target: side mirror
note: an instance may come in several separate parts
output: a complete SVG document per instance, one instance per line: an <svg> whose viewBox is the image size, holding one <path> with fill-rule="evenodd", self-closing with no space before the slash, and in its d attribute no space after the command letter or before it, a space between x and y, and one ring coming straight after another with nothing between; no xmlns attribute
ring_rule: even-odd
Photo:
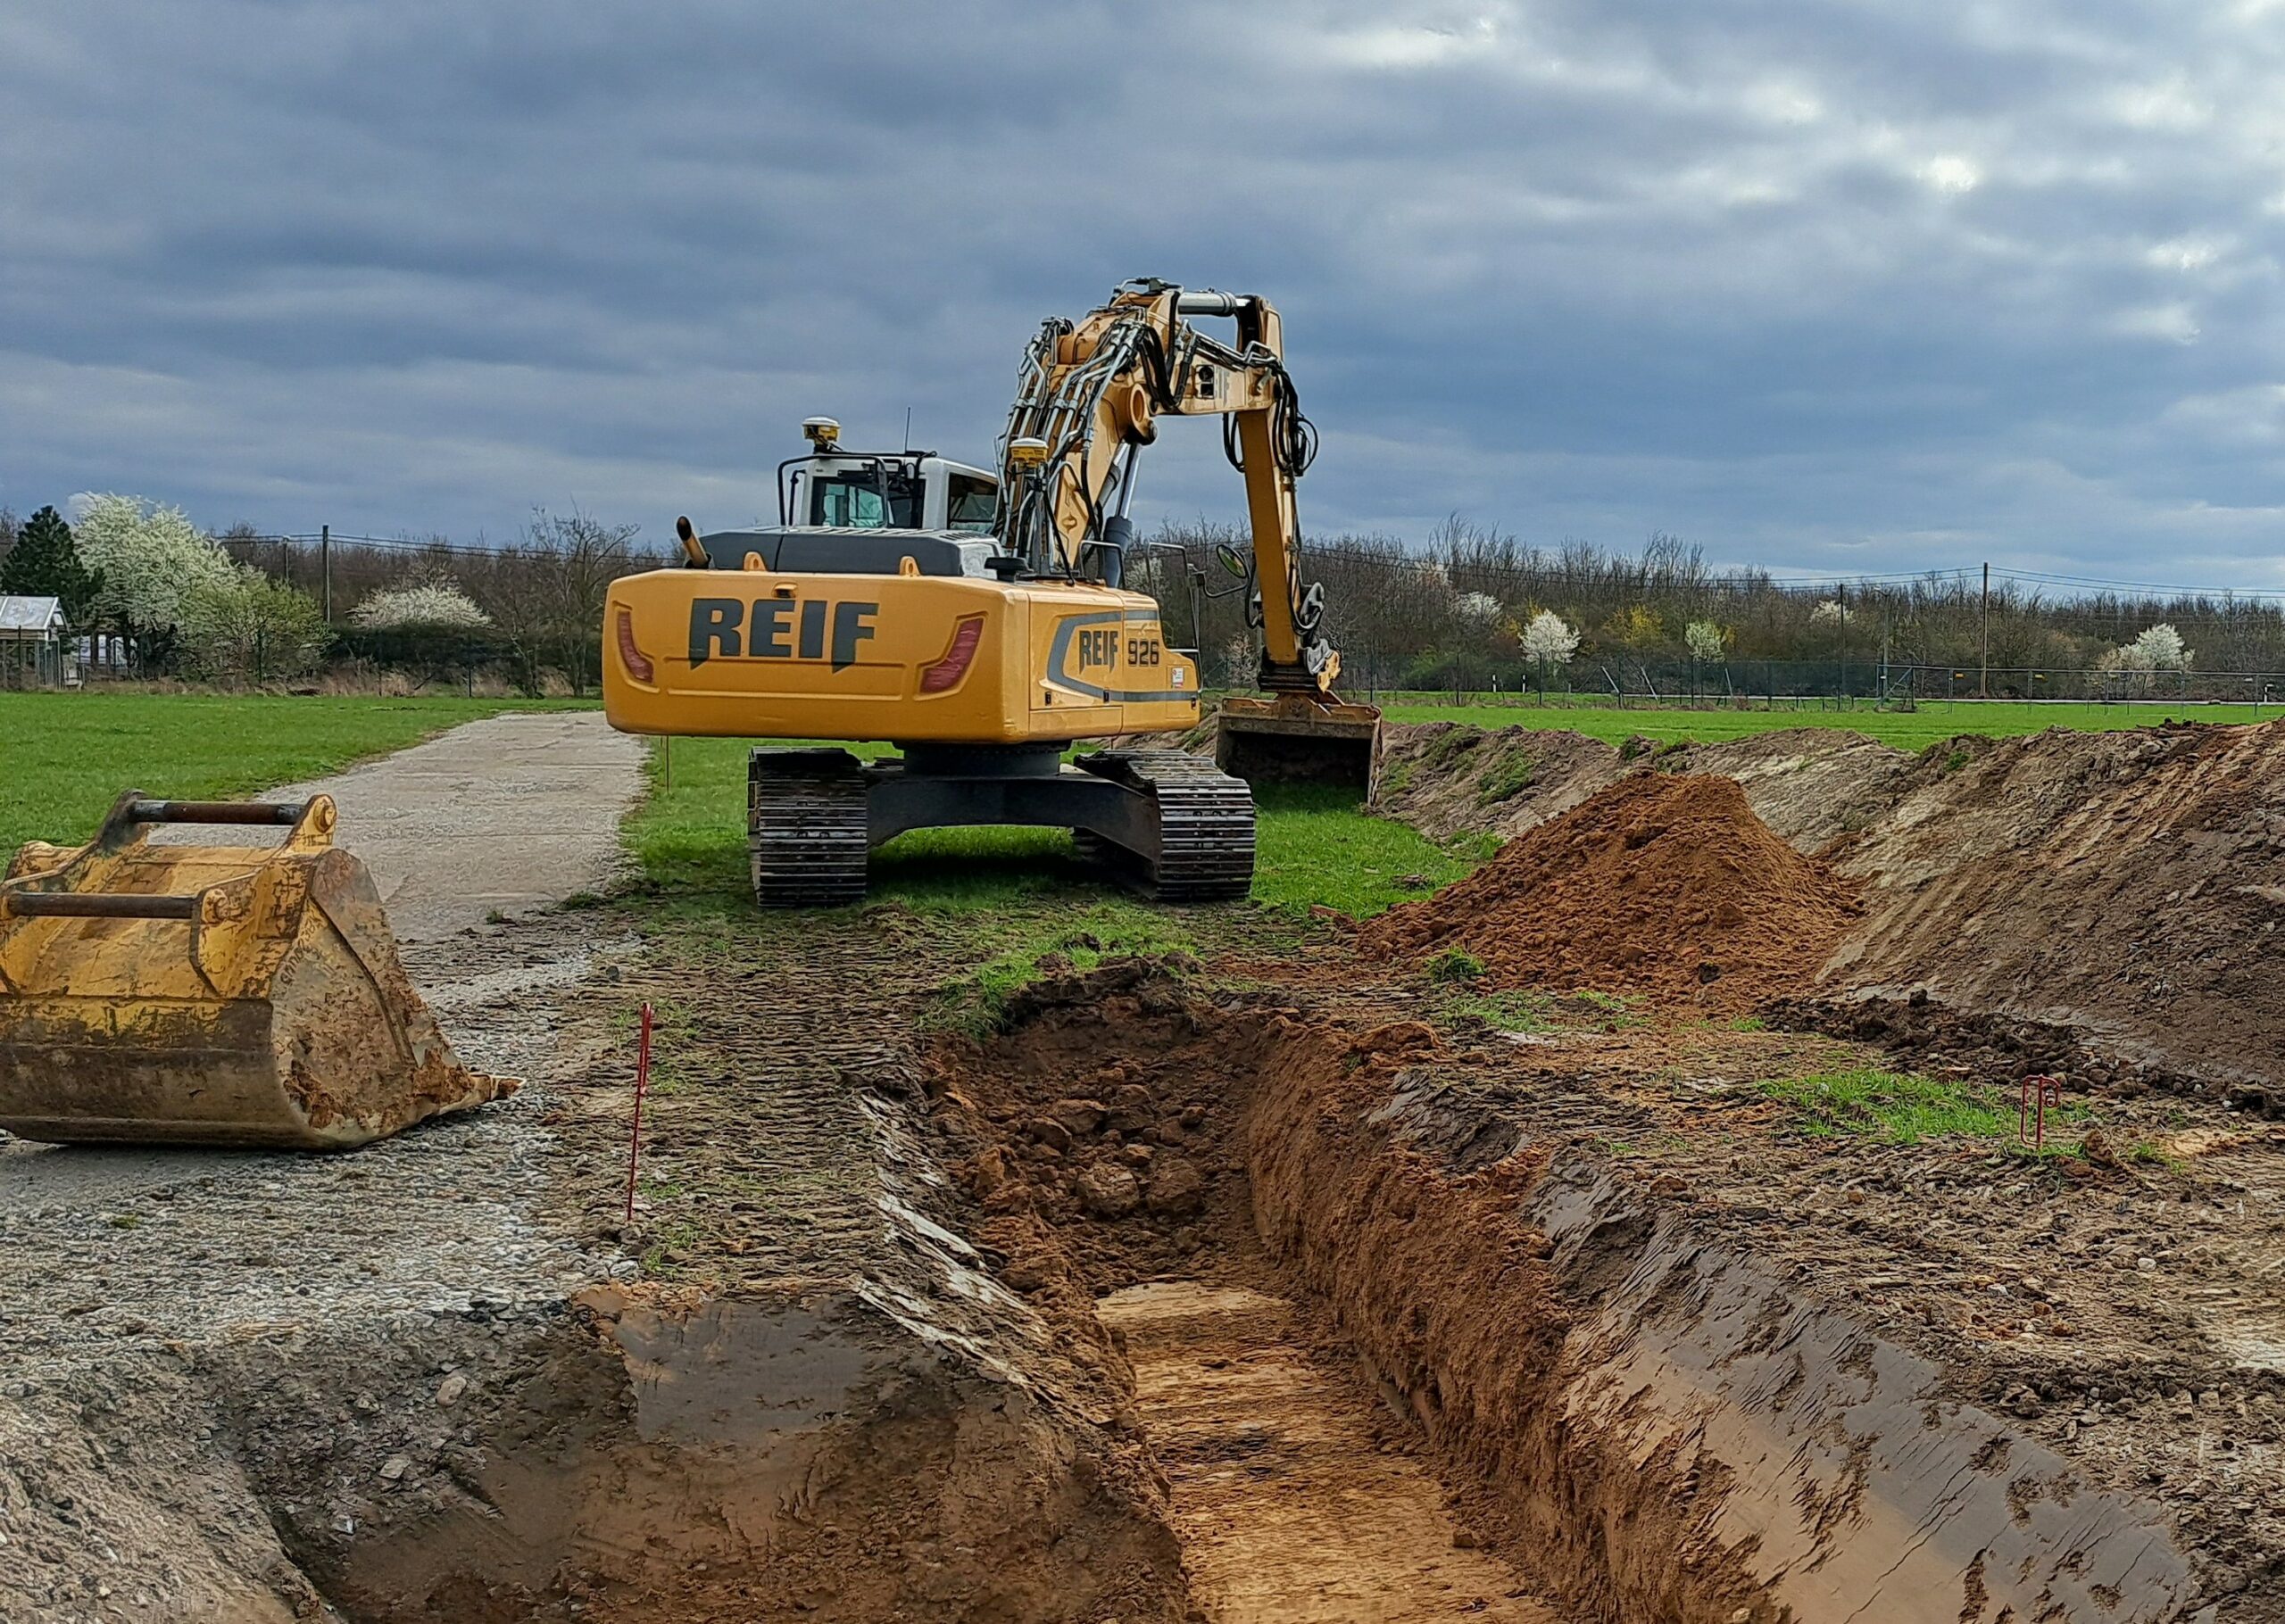
<svg viewBox="0 0 2285 1624"><path fill-rule="evenodd" d="M1217 545L1216 556L1226 570L1233 576L1242 579L1247 575L1247 563L1231 544L1224 543Z"/></svg>

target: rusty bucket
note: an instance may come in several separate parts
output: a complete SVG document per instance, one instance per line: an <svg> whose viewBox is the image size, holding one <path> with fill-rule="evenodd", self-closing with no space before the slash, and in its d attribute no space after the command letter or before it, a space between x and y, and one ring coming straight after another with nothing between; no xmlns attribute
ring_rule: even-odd
<svg viewBox="0 0 2285 1624"><path fill-rule="evenodd" d="M333 1149L361 1146L436 1114L466 1108L512 1092L515 1083L472 1073L461 1065L403 970L372 878L359 859L332 845L337 808L326 795L298 804L170 801L129 791L115 803L94 841L77 849L33 841L19 850L0 883L0 1129L28 1139ZM240 847L151 841L153 824L285 825L282 844Z"/></svg>

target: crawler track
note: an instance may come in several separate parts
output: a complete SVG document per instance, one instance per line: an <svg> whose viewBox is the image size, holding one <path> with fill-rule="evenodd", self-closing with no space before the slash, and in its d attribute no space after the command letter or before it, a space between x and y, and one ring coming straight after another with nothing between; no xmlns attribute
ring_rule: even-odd
<svg viewBox="0 0 2285 1624"><path fill-rule="evenodd" d="M868 848L867 785L856 758L844 750L754 750L749 756L749 846L752 878L756 901L766 907L835 907L860 902L865 893Z"/></svg>
<svg viewBox="0 0 2285 1624"><path fill-rule="evenodd" d="M1250 891L1255 859L1255 808L1247 783L1221 772L1210 760L1176 750L1105 750L1081 758L1079 766L1151 798L1157 809L1159 830L1157 858L1120 851L1097 838L1082 836L1082 855L1095 855L1120 869L1133 884L1158 900L1205 901L1242 898Z"/></svg>

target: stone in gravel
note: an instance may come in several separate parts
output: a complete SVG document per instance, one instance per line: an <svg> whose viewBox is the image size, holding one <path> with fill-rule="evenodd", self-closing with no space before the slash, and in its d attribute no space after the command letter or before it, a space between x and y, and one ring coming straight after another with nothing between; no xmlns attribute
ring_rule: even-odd
<svg viewBox="0 0 2285 1624"><path fill-rule="evenodd" d="M1194 1212L1203 1204L1204 1179L1197 1165L1187 1158L1176 1156L1161 1156L1151 1164L1146 1198L1149 1210L1159 1215L1175 1215Z"/></svg>
<svg viewBox="0 0 2285 1624"><path fill-rule="evenodd" d="M1108 1123L1110 1127L1123 1133L1141 1132L1152 1125L1155 1116L1150 1090L1142 1085L1129 1083L1118 1088L1111 1095L1108 1111Z"/></svg>
<svg viewBox="0 0 2285 1624"><path fill-rule="evenodd" d="M1048 1107L1047 1114L1076 1138L1094 1133L1101 1128L1107 1114L1106 1107L1097 1100L1067 1098Z"/></svg>
<svg viewBox="0 0 2285 1624"><path fill-rule="evenodd" d="M455 1373L447 1377L440 1385L435 1396L435 1402L441 1406L449 1406L457 1403L468 1391L469 1380L464 1375Z"/></svg>
<svg viewBox="0 0 2285 1624"><path fill-rule="evenodd" d="M1117 1164L1103 1163L1089 1167L1076 1179L1074 1189L1088 1212L1103 1218L1121 1218L1134 1212L1142 1203L1142 1190L1133 1172Z"/></svg>
<svg viewBox="0 0 2285 1624"><path fill-rule="evenodd" d="M1041 1117L1027 1123L1026 1129L1027 1135L1039 1143L1059 1152L1068 1148L1072 1141L1072 1132L1067 1126L1051 1117Z"/></svg>
<svg viewBox="0 0 2285 1624"><path fill-rule="evenodd" d="M378 1469L378 1475L386 1480L395 1481L403 1478L411 1467L408 1458L401 1454L389 1457Z"/></svg>

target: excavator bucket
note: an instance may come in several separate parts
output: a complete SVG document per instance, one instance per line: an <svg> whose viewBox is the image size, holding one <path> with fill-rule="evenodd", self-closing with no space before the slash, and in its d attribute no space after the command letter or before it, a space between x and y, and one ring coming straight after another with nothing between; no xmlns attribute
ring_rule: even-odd
<svg viewBox="0 0 2285 1624"><path fill-rule="evenodd" d="M29 1139L335 1149L360 1147L427 1118L505 1096L516 1084L472 1073L460 1064L403 970L372 878L359 859L332 845L336 806L322 794L301 804L169 802L129 791L115 803L94 841L75 849L32 841L18 852L0 883L0 1129ZM282 844L237 847L151 841L153 824L287 825Z"/></svg>
<svg viewBox="0 0 2285 1624"><path fill-rule="evenodd" d="M1224 700L1216 717L1216 764L1225 772L1252 783L1299 783L1352 790L1360 801L1369 796L1376 766L1381 713L1375 707L1325 700L1297 692L1267 697L1232 695Z"/></svg>

